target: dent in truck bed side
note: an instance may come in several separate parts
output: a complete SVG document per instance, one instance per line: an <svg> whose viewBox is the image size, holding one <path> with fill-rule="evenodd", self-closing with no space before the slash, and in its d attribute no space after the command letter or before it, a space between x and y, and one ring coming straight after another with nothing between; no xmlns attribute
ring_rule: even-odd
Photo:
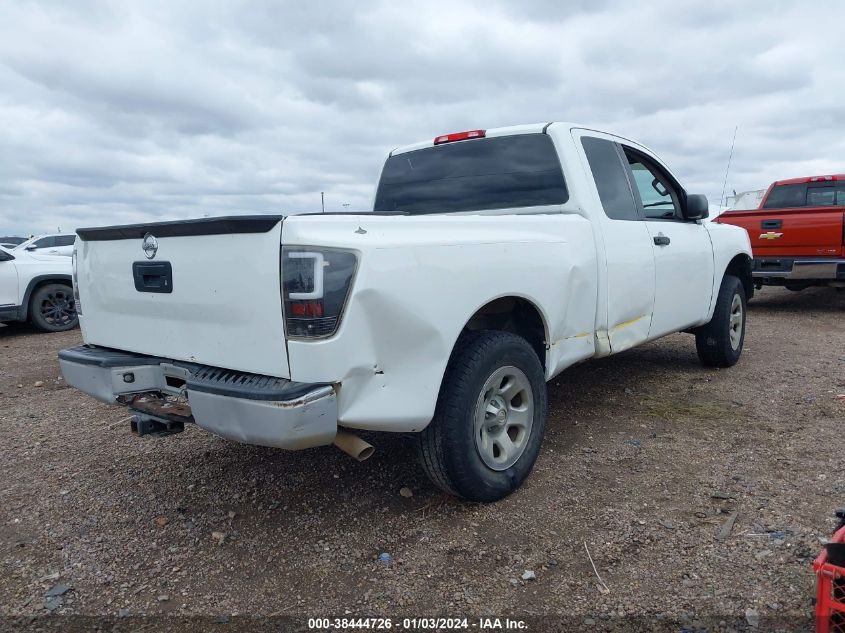
<svg viewBox="0 0 845 633"><path fill-rule="evenodd" d="M548 337L545 362L547 377L595 353L596 285L597 264L591 224L576 214L493 216L481 214L449 217L449 231L443 231L444 218L430 215L396 218L363 215L316 218L288 217L282 226L285 245L309 245L319 241L321 246L356 250L361 253L360 266L343 320L334 338L316 341L289 340L288 347L292 380L303 382L325 381L339 383L339 423L347 427L391 431L421 430L431 420L445 368L460 332L479 308L503 296L520 296L541 312ZM456 270L460 270L460 283L456 283Z"/></svg>

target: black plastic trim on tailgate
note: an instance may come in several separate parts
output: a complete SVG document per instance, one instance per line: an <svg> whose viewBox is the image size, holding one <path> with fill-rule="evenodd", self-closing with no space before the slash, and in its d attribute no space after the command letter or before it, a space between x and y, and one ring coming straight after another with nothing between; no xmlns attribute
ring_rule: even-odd
<svg viewBox="0 0 845 633"><path fill-rule="evenodd" d="M83 241L102 241L126 239L142 239L149 232L157 238L254 233L267 233L286 216L280 215L246 215L244 216L231 216L212 218L203 218L153 223L84 228L80 228L76 232Z"/></svg>

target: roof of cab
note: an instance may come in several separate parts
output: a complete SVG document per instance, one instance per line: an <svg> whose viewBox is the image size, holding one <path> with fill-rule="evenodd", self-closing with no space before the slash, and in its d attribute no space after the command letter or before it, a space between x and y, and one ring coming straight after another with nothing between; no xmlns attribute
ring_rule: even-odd
<svg viewBox="0 0 845 633"><path fill-rule="evenodd" d="M495 128L485 129L485 138L520 134L543 133L546 128L553 123L558 124L562 122L544 122L542 123L536 123ZM435 136L428 140L396 148L390 154L391 156L398 154L434 146ZM578 125L567 123L561 123L570 127L580 127Z"/></svg>
<svg viewBox="0 0 845 633"><path fill-rule="evenodd" d="M812 182L841 181L845 181L845 174L837 174L833 175L815 176L794 178L790 179L778 180L773 183L773 186L795 184L804 184Z"/></svg>

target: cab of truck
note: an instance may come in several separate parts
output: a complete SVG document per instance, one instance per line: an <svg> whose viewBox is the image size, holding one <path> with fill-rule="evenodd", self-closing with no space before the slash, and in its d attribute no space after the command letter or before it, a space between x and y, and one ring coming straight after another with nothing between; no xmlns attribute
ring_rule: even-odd
<svg viewBox="0 0 845 633"><path fill-rule="evenodd" d="M753 275L756 286L771 285L783 286L792 290L800 290L812 286L845 287L845 174L795 178L776 181L767 189L758 209L725 211L715 222L739 226L748 232L753 252Z"/></svg>

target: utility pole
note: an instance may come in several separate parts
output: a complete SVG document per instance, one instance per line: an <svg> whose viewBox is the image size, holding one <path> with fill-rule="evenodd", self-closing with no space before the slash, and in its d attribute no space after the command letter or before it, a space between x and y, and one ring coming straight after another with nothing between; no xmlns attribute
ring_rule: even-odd
<svg viewBox="0 0 845 633"><path fill-rule="evenodd" d="M321 191L321 203L322 213L325 213L324 194L325 193Z"/></svg>

